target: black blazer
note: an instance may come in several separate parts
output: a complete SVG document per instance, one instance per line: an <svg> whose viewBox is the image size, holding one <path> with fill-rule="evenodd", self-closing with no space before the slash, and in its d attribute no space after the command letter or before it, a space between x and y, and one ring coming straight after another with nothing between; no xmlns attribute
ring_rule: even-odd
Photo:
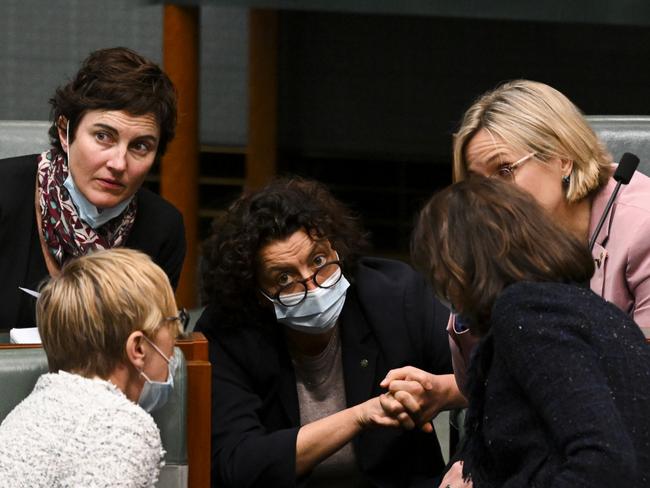
<svg viewBox="0 0 650 488"><path fill-rule="evenodd" d="M228 328L228 320L213 306L208 306L197 325L208 337L213 376L212 465L213 486L225 487L271 486L282 487L302 485L307 479L295 480L295 457L296 437L300 425L295 376L284 338L283 329L271 314L267 323L241 328ZM381 393L379 384L390 369L410 365L435 373L443 374L452 372L446 330L448 311L434 297L421 276L404 263L389 260L365 258L360 261L339 320L345 388L348 406L353 406ZM440 473L443 465L440 449L435 435L420 432L378 428L361 432L353 442L359 468L375 486L411 486L428 479L428 487Z"/></svg>
<svg viewBox="0 0 650 488"><path fill-rule="evenodd" d="M35 290L48 273L41 249L35 214L35 189L38 154L0 160L0 301L0 329L35 326L35 299L19 290L19 286ZM183 220L180 212L168 202L148 190L141 188L136 194L138 205L136 221L124 246L140 250L149 255L169 276L172 286L177 287L186 249Z"/></svg>
<svg viewBox="0 0 650 488"><path fill-rule="evenodd" d="M465 469L471 473L475 488L494 487L623 487L638 488L650 486L650 350L639 328L625 313L587 289L558 283L517 283L505 289L494 305L490 322L491 332L478 346L470 371L470 406L466 415L467 433L461 458L465 459Z"/></svg>

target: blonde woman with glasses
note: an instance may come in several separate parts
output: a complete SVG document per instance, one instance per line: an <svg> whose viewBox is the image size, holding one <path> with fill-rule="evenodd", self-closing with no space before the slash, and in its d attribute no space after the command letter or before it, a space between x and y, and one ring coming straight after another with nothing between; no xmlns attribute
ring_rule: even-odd
<svg viewBox="0 0 650 488"><path fill-rule="evenodd" d="M595 238L592 254L596 270L590 280L591 290L616 305L639 325L646 335L650 335L650 208L650 178L636 172L628 185L622 188L601 230L594 236L597 224L616 185L612 177L615 168L611 157L578 108L562 93L543 83L525 80L516 80L503 84L479 97L466 112L453 141L453 174L456 182L480 175L505 181L526 190L569 235L576 237L587 248L590 239ZM455 375L459 388L464 391L470 356L478 340L471 332L463 315L452 314L448 328ZM389 373L388 382L411 380L411 392L416 390L416 383L435 383L441 380L426 373L403 368ZM431 411L432 399L420 396L411 401L418 405L419 412L411 411L415 421L421 423ZM443 484L458 488L465 486L457 480ZM404 390L403 384L390 390Z"/></svg>
<svg viewBox="0 0 650 488"><path fill-rule="evenodd" d="M0 486L53 488L66 486L123 487L153 487L156 483L164 454L158 429L149 413L164 404L172 390L175 369L174 342L184 325L186 314L177 312L174 298L167 274L143 253L125 248L97 252L66 262L59 275L43 286L37 304L37 321L50 372L40 377L32 393L9 414L0 426Z"/></svg>
<svg viewBox="0 0 650 488"><path fill-rule="evenodd" d="M586 246L594 234L599 220L616 183L612 178L614 167L611 157L578 108L564 95L548 85L526 80L516 80L504 84L478 98L467 111L454 138L454 179L458 182L474 175L496 177L514 184L528 192L552 217L554 221ZM622 188L601 230L596 237L592 253L596 269L589 283L592 290L627 313L646 333L650 333L650 204L650 178L637 172L626 187ZM463 373L474 343L469 334L459 335L466 328L450 325L456 371L462 384Z"/></svg>

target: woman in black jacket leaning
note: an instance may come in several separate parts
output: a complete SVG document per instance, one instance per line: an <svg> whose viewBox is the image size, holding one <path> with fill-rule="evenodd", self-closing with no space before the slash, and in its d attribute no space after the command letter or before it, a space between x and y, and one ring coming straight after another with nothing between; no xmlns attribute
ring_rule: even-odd
<svg viewBox="0 0 650 488"><path fill-rule="evenodd" d="M379 385L390 369L410 365L445 377L448 385L454 385L445 327L449 312L434 297L424 278L403 262L358 256L365 242L363 231L347 209L321 185L309 180L280 180L235 201L221 221L217 222L206 246L203 277L208 306L197 326L208 336L213 375L212 474L214 487L274 486L400 486L431 485L438 479L443 466L440 448L431 426L408 431L398 428L400 422L383 411L382 398L387 396ZM436 392L441 401L448 401L441 381Z"/></svg>
<svg viewBox="0 0 650 488"><path fill-rule="evenodd" d="M639 487L650 486L650 349L637 325L623 312L587 288L595 266L587 248L553 222L528 194L512 185L491 178L474 177L450 187L434 196L422 211L413 240L413 256L432 281L437 294L450 302L470 334L482 337L469 371L469 407L466 419L466 440L460 454L466 483L475 487ZM447 476L441 486L460 488L462 482Z"/></svg>

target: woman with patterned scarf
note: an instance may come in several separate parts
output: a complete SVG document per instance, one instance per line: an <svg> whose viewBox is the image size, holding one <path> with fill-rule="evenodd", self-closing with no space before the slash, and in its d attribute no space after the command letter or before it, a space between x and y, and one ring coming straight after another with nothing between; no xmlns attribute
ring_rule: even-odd
<svg viewBox="0 0 650 488"><path fill-rule="evenodd" d="M153 164L161 158L174 134L176 119L176 93L171 80L156 64L126 48L112 48L95 51L88 56L76 76L68 83L58 88L51 99L53 122L49 132L52 147L37 155L30 155L0 160L0 297L0 328L26 327L35 326L35 299L24 291L35 290L44 277L57 275L62 265L70 259L97 250L118 247L135 248L148 254L167 274L173 286L177 285L185 254L184 226L180 213L169 203L141 186Z"/></svg>

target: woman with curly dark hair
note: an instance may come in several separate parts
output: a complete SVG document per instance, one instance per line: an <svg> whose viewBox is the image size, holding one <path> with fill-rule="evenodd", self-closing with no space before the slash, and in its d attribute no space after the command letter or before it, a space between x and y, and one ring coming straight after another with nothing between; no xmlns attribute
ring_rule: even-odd
<svg viewBox="0 0 650 488"><path fill-rule="evenodd" d="M526 191L499 179L474 176L437 193L423 209L413 239L413 257L430 278L438 295L450 302L472 336L481 339L473 355L468 376L469 405L465 422L466 436L460 455L465 481L458 479L456 463L440 487L571 487L650 486L650 418L650 349L636 323L628 315L587 288L595 266L588 248L577 238L564 230Z"/></svg>
<svg viewBox="0 0 650 488"><path fill-rule="evenodd" d="M237 200L215 226L205 248L203 279L207 307L197 326L209 339L213 376L212 473L214 486L411 486L421 481L429 484L439 476L443 465L440 449L430 424L423 429L403 430L398 426L414 427L406 413L390 410L389 393L383 393L380 384L390 369L409 365L453 379L445 329L448 312L435 298L422 277L405 264L384 259L361 257L367 240L356 218L319 183L297 179L283 179Z"/></svg>

